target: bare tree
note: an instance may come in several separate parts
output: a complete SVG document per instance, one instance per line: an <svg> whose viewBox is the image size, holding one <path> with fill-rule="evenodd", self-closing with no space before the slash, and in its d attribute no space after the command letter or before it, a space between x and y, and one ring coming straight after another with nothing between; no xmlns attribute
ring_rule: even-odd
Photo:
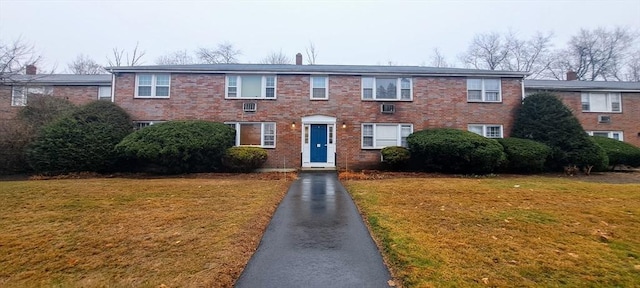
<svg viewBox="0 0 640 288"><path fill-rule="evenodd" d="M450 67L450 66L446 60L445 57L437 47L435 48L434 48L432 53L430 65L433 67Z"/></svg>
<svg viewBox="0 0 640 288"><path fill-rule="evenodd" d="M476 35L465 53L460 56L460 60L468 67L472 67L478 69L482 69L495 70L499 68L507 58L509 54L507 46L503 44L500 34L494 32L492 33Z"/></svg>
<svg viewBox="0 0 640 288"><path fill-rule="evenodd" d="M572 71L576 72L578 79L591 81L598 80L619 80L623 79L622 71L624 64L630 56L629 53L635 39L634 33L627 28L618 27L611 30L603 28L598 28L594 30L589 30L581 29L579 33L571 38L566 49L563 49L555 53L554 63L549 66L548 72L553 78L562 79L567 71Z"/></svg>
<svg viewBox="0 0 640 288"><path fill-rule="evenodd" d="M79 54L74 61L68 64L68 70L73 74L105 74L106 72L103 67L96 62L87 55Z"/></svg>
<svg viewBox="0 0 640 288"><path fill-rule="evenodd" d="M638 50L632 53L631 54L629 60L627 61L625 81L633 81L640 82L640 50Z"/></svg>
<svg viewBox="0 0 640 288"><path fill-rule="evenodd" d="M164 65L179 65L194 64L195 62L193 58L187 50L177 50L179 51L174 51L162 56L158 57L155 64Z"/></svg>
<svg viewBox="0 0 640 288"><path fill-rule="evenodd" d="M33 45L27 44L23 39L19 38L11 42L6 43L0 39L0 80L10 79L12 75L23 74L27 65L37 65L41 60L41 56L36 53Z"/></svg>
<svg viewBox="0 0 640 288"><path fill-rule="evenodd" d="M513 32L509 32L506 37L506 48L508 52L507 56L501 64L499 69L511 71L527 71L531 73L530 78L540 78L544 70L548 67L551 42L553 35L552 33L544 34L538 31L530 40L524 40L518 39L517 35Z"/></svg>
<svg viewBox="0 0 640 288"><path fill-rule="evenodd" d="M260 61L261 64L290 64L292 63L291 58L287 56L281 50L278 52L272 52Z"/></svg>
<svg viewBox="0 0 640 288"><path fill-rule="evenodd" d="M228 42L219 44L215 49L211 48L199 48L196 52L197 57L201 63L210 64L225 64L238 63L237 57L242 54L240 50L234 47L234 45Z"/></svg>
<svg viewBox="0 0 640 288"><path fill-rule="evenodd" d="M141 58L145 55L145 51L139 49L139 43L135 43L137 44L131 53L131 55L123 49L118 49L117 47L113 48L113 58L107 57L107 61L109 66L113 67L122 66L134 66L143 64Z"/></svg>
<svg viewBox="0 0 640 288"><path fill-rule="evenodd" d="M313 42L309 41L309 46L305 48L306 59L308 64L311 65L315 65L317 60L318 52Z"/></svg>

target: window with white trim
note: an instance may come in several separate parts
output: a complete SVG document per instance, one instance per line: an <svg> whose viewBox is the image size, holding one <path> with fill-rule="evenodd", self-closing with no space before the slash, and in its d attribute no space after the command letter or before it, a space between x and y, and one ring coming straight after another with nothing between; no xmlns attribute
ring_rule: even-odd
<svg viewBox="0 0 640 288"><path fill-rule="evenodd" d="M226 75L226 98L251 98L276 99L276 75Z"/></svg>
<svg viewBox="0 0 640 288"><path fill-rule="evenodd" d="M583 112L622 112L621 101L621 97L620 93L612 93L593 92L589 93L581 93L581 104Z"/></svg>
<svg viewBox="0 0 640 288"><path fill-rule="evenodd" d="M467 94L468 102L501 102L501 79L473 79L469 78L467 81Z"/></svg>
<svg viewBox="0 0 640 288"><path fill-rule="evenodd" d="M166 121L133 121L134 128L135 130L139 130L146 127L161 123Z"/></svg>
<svg viewBox="0 0 640 288"><path fill-rule="evenodd" d="M51 96L53 93L53 87L49 86L13 86L12 93L11 106L26 106L28 98L32 96Z"/></svg>
<svg viewBox="0 0 640 288"><path fill-rule="evenodd" d="M236 146L256 146L266 148L275 148L276 138L276 123L270 122L227 122L225 123L236 130Z"/></svg>
<svg viewBox="0 0 640 288"><path fill-rule="evenodd" d="M592 136L596 136L605 137L621 141L624 141L623 135L623 131L586 131L588 135Z"/></svg>
<svg viewBox="0 0 640 288"><path fill-rule="evenodd" d="M111 101L111 86L99 86L98 89L98 100Z"/></svg>
<svg viewBox="0 0 640 288"><path fill-rule="evenodd" d="M310 80L311 91L310 92L312 101L313 100L324 100L328 99L328 77L326 76L312 76L311 75Z"/></svg>
<svg viewBox="0 0 640 288"><path fill-rule="evenodd" d="M498 125L476 124L471 124L473 125L468 125L468 131L472 132L485 137L490 138L503 138L503 127L502 125Z"/></svg>
<svg viewBox="0 0 640 288"><path fill-rule="evenodd" d="M390 124L370 123L362 124L362 149L380 149L389 146L400 146L407 147L406 139L413 131L413 124Z"/></svg>
<svg viewBox="0 0 640 288"><path fill-rule="evenodd" d="M170 98L170 88L171 74L136 74L136 85L135 98Z"/></svg>
<svg viewBox="0 0 640 288"><path fill-rule="evenodd" d="M383 101L385 100L394 101L401 100L405 101L412 100L412 78L404 77L396 78L398 77L362 77L361 83L362 89L362 100L379 100Z"/></svg>

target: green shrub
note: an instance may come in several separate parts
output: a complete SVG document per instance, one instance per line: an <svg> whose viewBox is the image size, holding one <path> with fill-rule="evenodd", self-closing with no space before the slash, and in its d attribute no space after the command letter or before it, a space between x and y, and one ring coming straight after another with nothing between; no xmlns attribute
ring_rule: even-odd
<svg viewBox="0 0 640 288"><path fill-rule="evenodd" d="M503 147L508 160L503 164L506 171L514 173L532 173L539 172L544 170L546 160L551 154L551 148L544 144L531 140L516 138L505 138L497 140Z"/></svg>
<svg viewBox="0 0 640 288"><path fill-rule="evenodd" d="M581 168L584 168L589 166L593 166L593 171L606 171L609 165L609 160L605 150L596 143L592 138L593 137L588 137L587 140L588 144L567 153L569 159L574 159L571 163L576 165Z"/></svg>
<svg viewBox="0 0 640 288"><path fill-rule="evenodd" d="M250 172L261 167L266 161L268 156L266 149L256 147L231 147L226 150L223 159L223 163L225 167L234 172Z"/></svg>
<svg viewBox="0 0 640 288"><path fill-rule="evenodd" d="M406 169L409 162L411 156L410 152L407 148L399 146L389 146L381 149L382 162L384 167L391 170L401 170Z"/></svg>
<svg viewBox="0 0 640 288"><path fill-rule="evenodd" d="M226 149L232 147L235 142L235 130L227 125L221 123L202 121L169 121L144 128L137 131L124 138L115 148L124 157L135 161L143 168L152 172L169 173L208 172L219 171L222 167L222 157Z"/></svg>
<svg viewBox="0 0 640 288"><path fill-rule="evenodd" d="M429 171L437 171L457 173L488 173L494 171L506 158L501 145L495 139L489 139L471 132L454 129L441 128L439 129L429 129L416 132L408 136L407 140L411 154L411 159L417 169Z"/></svg>
<svg viewBox="0 0 640 288"><path fill-rule="evenodd" d="M104 101L95 101L79 108L78 110L43 127L39 132L34 142L30 144L27 150L28 162L37 173L54 174L81 171L105 172L115 170L118 156L114 149L115 145L132 131L131 119L125 111L113 103Z"/></svg>
<svg viewBox="0 0 640 288"><path fill-rule="evenodd" d="M634 167L640 167L640 148L628 143L610 138L595 136L591 138L599 145L599 146L603 148L609 159L609 164L614 168L618 165L626 165Z"/></svg>
<svg viewBox="0 0 640 288"><path fill-rule="evenodd" d="M553 94L544 92L534 94L526 97L516 115L513 130L510 136L519 138L532 140L546 144L552 149L552 155L547 163L548 168L554 170L561 170L564 165L576 165L580 166L587 165L601 166L603 160L597 149L590 140L581 125L570 109L566 106ZM596 155L588 155L584 153L596 153Z"/></svg>

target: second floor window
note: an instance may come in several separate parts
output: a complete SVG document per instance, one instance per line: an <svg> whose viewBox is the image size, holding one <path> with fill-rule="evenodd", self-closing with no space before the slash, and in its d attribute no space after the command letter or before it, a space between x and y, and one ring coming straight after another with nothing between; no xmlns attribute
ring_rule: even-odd
<svg viewBox="0 0 640 288"><path fill-rule="evenodd" d="M136 74L136 92L135 97L140 98L169 98L170 84L170 74Z"/></svg>
<svg viewBox="0 0 640 288"><path fill-rule="evenodd" d="M311 99L328 99L328 77L326 76L312 76L310 81L311 85Z"/></svg>
<svg viewBox="0 0 640 288"><path fill-rule="evenodd" d="M14 86L12 90L12 95L11 106L27 106L27 98L34 96L49 96L53 94L53 87L47 86Z"/></svg>
<svg viewBox="0 0 640 288"><path fill-rule="evenodd" d="M412 79L410 78L375 77L362 77L362 100L412 100Z"/></svg>
<svg viewBox="0 0 640 288"><path fill-rule="evenodd" d="M230 75L226 77L226 98L255 98L276 99L276 75Z"/></svg>
<svg viewBox="0 0 640 288"><path fill-rule="evenodd" d="M467 97L469 102L501 102L501 83L500 79L467 79Z"/></svg>
<svg viewBox="0 0 640 288"><path fill-rule="evenodd" d="M621 104L621 98L620 93L582 93L581 98L581 104L583 112L621 112L622 109Z"/></svg>

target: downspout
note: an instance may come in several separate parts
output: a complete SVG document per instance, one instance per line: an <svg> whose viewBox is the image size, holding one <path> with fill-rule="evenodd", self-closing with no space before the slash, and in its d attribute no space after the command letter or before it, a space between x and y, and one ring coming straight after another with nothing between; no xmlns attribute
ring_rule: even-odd
<svg viewBox="0 0 640 288"><path fill-rule="evenodd" d="M521 97L523 101L525 97L525 80L526 76L524 74L521 82L521 92L522 94Z"/></svg>
<svg viewBox="0 0 640 288"><path fill-rule="evenodd" d="M116 74L111 71L110 71L112 75L111 96L111 100L114 104L115 102L115 79L116 81L115 75Z"/></svg>

